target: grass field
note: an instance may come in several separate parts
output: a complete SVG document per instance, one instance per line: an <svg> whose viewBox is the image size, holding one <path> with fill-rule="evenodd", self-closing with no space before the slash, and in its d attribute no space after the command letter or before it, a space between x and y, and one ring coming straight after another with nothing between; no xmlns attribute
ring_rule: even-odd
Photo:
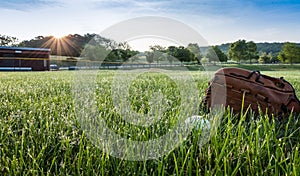
<svg viewBox="0 0 300 176"><path fill-rule="evenodd" d="M264 116L257 118L250 114L250 119L245 119L246 115L237 116L227 111L222 115L220 124L215 130L209 141L200 147L199 143L201 131L193 130L184 142L167 154L157 158L144 161L131 161L111 156L107 153L102 151L89 137L87 132L82 129L76 114L77 110L72 93L76 72L60 71L62 72L0 72L0 175L300 175L300 158L299 154L300 140L300 115L278 120L275 116L272 120ZM124 122L113 108L111 89L113 77L113 71L100 71L97 80L98 85L95 94L97 98L97 107L102 117L107 121L108 127L123 137L135 140L146 141L167 133L169 129L173 128L180 110L178 107L182 99L177 96L180 92L178 85L167 76L159 74L146 74L136 78L130 86L129 90L132 109L140 114L145 114L149 112L150 108L152 90L160 91L160 94L154 94L169 100L168 107L160 120L149 127L134 126ZM300 74L299 70L283 71L262 71L262 73L277 77L283 76L294 85L298 97L300 97ZM193 71L191 74L198 89L195 93L197 97L203 96L208 80L204 72ZM179 77L181 73L177 72L172 76Z"/></svg>

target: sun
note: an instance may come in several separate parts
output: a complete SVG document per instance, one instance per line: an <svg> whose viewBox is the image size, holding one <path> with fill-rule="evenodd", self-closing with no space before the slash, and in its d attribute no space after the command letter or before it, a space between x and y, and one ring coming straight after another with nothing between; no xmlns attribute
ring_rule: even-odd
<svg viewBox="0 0 300 176"><path fill-rule="evenodd" d="M59 40L65 37L65 35L63 34L57 34L52 36L54 37L54 38Z"/></svg>

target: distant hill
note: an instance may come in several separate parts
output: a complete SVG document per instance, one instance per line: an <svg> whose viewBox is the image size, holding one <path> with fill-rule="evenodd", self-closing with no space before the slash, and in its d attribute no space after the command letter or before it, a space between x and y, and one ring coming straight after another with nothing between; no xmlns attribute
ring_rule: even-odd
<svg viewBox="0 0 300 176"><path fill-rule="evenodd" d="M51 48L52 55L57 55L77 57L80 56L82 50L84 49L85 45L89 43L92 39L96 40L106 46L112 46L117 47L118 44L114 41L100 36L95 34L89 34L89 33L82 36L78 34L71 34L64 37L59 40L52 36L39 36L33 39L29 40L22 41L18 46L25 47ZM276 56L281 50L285 42L274 42L272 43L265 42L261 43L257 43L257 49L259 53L264 52L271 53ZM225 43L220 45L216 45L226 54L228 54L229 47L231 43ZM200 47L201 52L205 55L208 46L204 47ZM295 43L299 46L300 46L300 43Z"/></svg>
<svg viewBox="0 0 300 176"><path fill-rule="evenodd" d="M275 55L276 55L281 51L282 47L284 44L283 42L279 43L281 42L277 42L271 43L265 42L263 43L255 43L257 44L257 48L258 52L265 52L270 53L270 52L274 54ZM227 54L229 49L230 43L228 43L219 45L218 46L223 52ZM300 46L300 43L297 43L298 46Z"/></svg>
<svg viewBox="0 0 300 176"><path fill-rule="evenodd" d="M61 38L56 38L53 36L40 36L36 37L33 39L29 40L25 40L20 43L19 44L20 47L24 47L43 48L50 48L51 50L51 54L54 55L65 56L74 57L78 57L80 56L82 51L86 45L90 42L97 42L98 44L102 44L106 46L112 46L115 44L113 40L107 39L96 34L90 34L88 33L82 36L78 34L70 34Z"/></svg>

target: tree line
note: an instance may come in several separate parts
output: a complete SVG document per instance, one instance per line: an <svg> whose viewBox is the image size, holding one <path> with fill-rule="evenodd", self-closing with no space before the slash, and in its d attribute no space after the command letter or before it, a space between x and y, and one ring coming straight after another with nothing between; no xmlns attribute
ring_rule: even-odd
<svg viewBox="0 0 300 176"><path fill-rule="evenodd" d="M126 42L118 43L110 39L105 38L96 34L86 34L82 36L78 34L68 35L60 39L58 39L53 36L38 36L33 39L19 42L16 37L9 36L0 34L0 46L15 46L41 48L50 48L53 55L57 55L73 57L77 57L81 56L85 59L94 61L99 60L110 62L120 62L135 61L142 57L144 57L148 63L158 63L164 61L171 63L176 61L185 62L194 62L199 64L209 62L223 62L232 61L240 63L283 63L300 63L300 48L299 44L289 42L283 43L275 43L271 44L267 43L256 43L252 41L240 40L231 43L208 47L201 47L196 43L191 43L186 46L170 46L166 47L158 45L150 46L148 51L142 52L132 50L130 46Z"/></svg>
<svg viewBox="0 0 300 176"><path fill-rule="evenodd" d="M268 52L264 51L258 52L257 45L257 44L252 41L240 40L230 44L228 51L228 55L230 59L239 62L248 62L251 64L252 62L259 63L289 63L291 64L296 63L300 63L300 46L295 43L287 42L282 44L281 50L275 55L271 52Z"/></svg>

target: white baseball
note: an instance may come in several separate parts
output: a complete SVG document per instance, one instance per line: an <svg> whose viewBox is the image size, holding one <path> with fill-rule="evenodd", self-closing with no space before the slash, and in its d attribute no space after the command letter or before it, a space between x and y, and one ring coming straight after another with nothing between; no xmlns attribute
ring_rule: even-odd
<svg viewBox="0 0 300 176"><path fill-rule="evenodd" d="M197 130L210 130L210 124L209 120L206 119L201 116L193 115L195 116L192 116L186 119L185 122L187 126L193 126L193 128L195 128Z"/></svg>

